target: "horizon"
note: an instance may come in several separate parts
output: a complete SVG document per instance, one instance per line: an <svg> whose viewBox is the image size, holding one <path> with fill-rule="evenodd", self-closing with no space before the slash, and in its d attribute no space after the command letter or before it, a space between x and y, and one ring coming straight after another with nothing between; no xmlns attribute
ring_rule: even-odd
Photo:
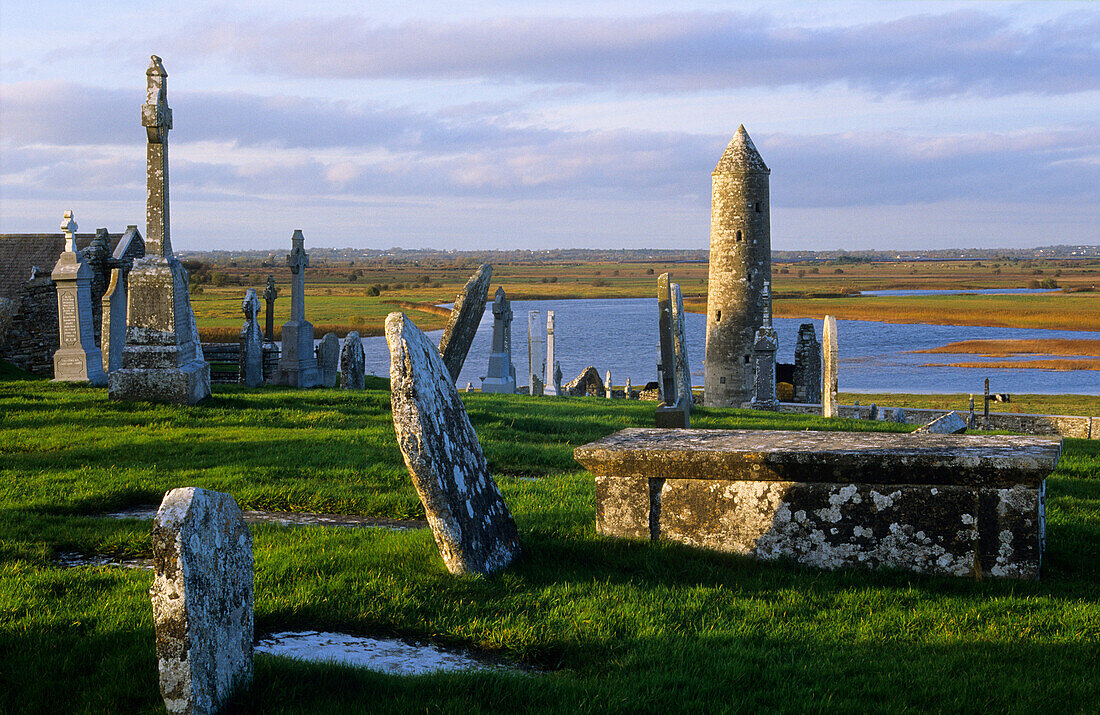
<svg viewBox="0 0 1100 715"><path fill-rule="evenodd" d="M427 0L386 8L354 3L303 9L275 0L240 6L205 1L149 7L145 3L44 0L30 7L6 5L0 31L0 233L51 233L68 208L83 226L145 227L145 134L139 120L149 54L163 57L174 124L169 140L172 241L177 252L281 250L294 228L302 228L312 246L375 250L705 250L709 247L710 173L742 122L771 170L772 251L1013 249L1100 244L1100 9L1087 3L895 3L839 2L723 3L695 0L667 7L657 3L481 3L471 8Z"/></svg>

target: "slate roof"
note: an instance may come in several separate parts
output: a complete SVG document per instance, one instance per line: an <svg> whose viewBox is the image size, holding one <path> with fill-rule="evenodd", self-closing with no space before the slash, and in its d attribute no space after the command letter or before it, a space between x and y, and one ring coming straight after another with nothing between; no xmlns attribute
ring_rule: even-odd
<svg viewBox="0 0 1100 715"><path fill-rule="evenodd" d="M763 161L742 123L738 129L715 168L713 174L728 173L761 172L770 173L770 170Z"/></svg>
<svg viewBox="0 0 1100 715"><path fill-rule="evenodd" d="M30 277L32 266L37 266L42 274L48 275L52 271L64 248L64 234L0 234L0 297L15 300L19 299L25 283ZM120 258L135 238L141 239L140 232L128 230L124 233L109 234L109 243L113 257ZM79 251L87 248L94 237L95 233L77 233L76 246Z"/></svg>

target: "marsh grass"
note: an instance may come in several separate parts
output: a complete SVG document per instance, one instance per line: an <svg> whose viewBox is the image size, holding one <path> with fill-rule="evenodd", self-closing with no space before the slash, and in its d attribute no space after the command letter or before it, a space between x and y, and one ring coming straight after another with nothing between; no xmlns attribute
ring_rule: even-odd
<svg viewBox="0 0 1100 715"><path fill-rule="evenodd" d="M254 526L257 635L300 628L399 637L480 651L531 669L525 673L496 672L402 677L258 656L255 683L232 703L235 712L540 712L861 711L1089 711L1100 699L1100 450L1097 442L1066 440L1062 462L1048 483L1048 548L1042 582L977 581L851 570L827 573L680 547L603 538L594 531L592 478L572 460L572 448L627 426L652 424L653 403L580 399L558 400L473 394L463 395L493 471L520 528L524 558L498 578L452 577L446 572L429 531ZM394 517L422 516L393 437L386 390L364 392L218 389L210 401L194 408L110 403L102 390L28 380L0 382L0 712L154 712L160 709L147 572L104 567L60 569L51 560L61 550L149 557L149 521L95 519L95 513L154 502L171 487L192 485L230 491L243 507L311 510ZM903 428L864 421L700 409L693 418L698 427L816 429Z"/></svg>

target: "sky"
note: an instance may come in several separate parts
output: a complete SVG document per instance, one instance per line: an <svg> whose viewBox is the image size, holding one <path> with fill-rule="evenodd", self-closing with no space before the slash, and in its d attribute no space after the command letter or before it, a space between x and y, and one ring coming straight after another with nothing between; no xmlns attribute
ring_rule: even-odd
<svg viewBox="0 0 1100 715"><path fill-rule="evenodd" d="M1100 4L1052 2L631 2L483 0L372 2L0 0L0 232L57 232L64 210L73 209L81 231L145 224L145 133L139 122L150 54L162 56L174 122L169 141L172 244L178 250L282 249L299 227L309 247L481 249L624 248L707 248L709 240L711 173L738 125L743 123L770 169L772 244L774 250L905 249L1100 244Z"/></svg>

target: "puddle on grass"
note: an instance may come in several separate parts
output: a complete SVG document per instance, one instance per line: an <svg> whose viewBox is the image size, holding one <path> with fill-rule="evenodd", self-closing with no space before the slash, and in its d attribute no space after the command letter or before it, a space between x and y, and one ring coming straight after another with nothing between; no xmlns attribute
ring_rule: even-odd
<svg viewBox="0 0 1100 715"><path fill-rule="evenodd" d="M71 568L105 566L139 569L153 569L153 559L121 559L111 556L99 554L84 554L76 552L59 552L54 559L55 564L62 568Z"/></svg>
<svg viewBox="0 0 1100 715"><path fill-rule="evenodd" d="M255 652L313 662L328 662L365 668L393 675L417 675L435 672L451 672L476 670L519 671L518 667L510 667L473 654L445 651L431 645L414 645L399 639L381 639L327 632L304 631L276 633L258 642L255 648Z"/></svg>
<svg viewBox="0 0 1100 715"><path fill-rule="evenodd" d="M334 526L354 528L381 528L394 531L403 531L428 528L426 520L400 520L381 517L374 517L304 512L280 512L251 510L242 512L245 523L271 523L283 526ZM152 520L156 515L158 507L154 505L147 505L120 511L103 514L105 518Z"/></svg>

